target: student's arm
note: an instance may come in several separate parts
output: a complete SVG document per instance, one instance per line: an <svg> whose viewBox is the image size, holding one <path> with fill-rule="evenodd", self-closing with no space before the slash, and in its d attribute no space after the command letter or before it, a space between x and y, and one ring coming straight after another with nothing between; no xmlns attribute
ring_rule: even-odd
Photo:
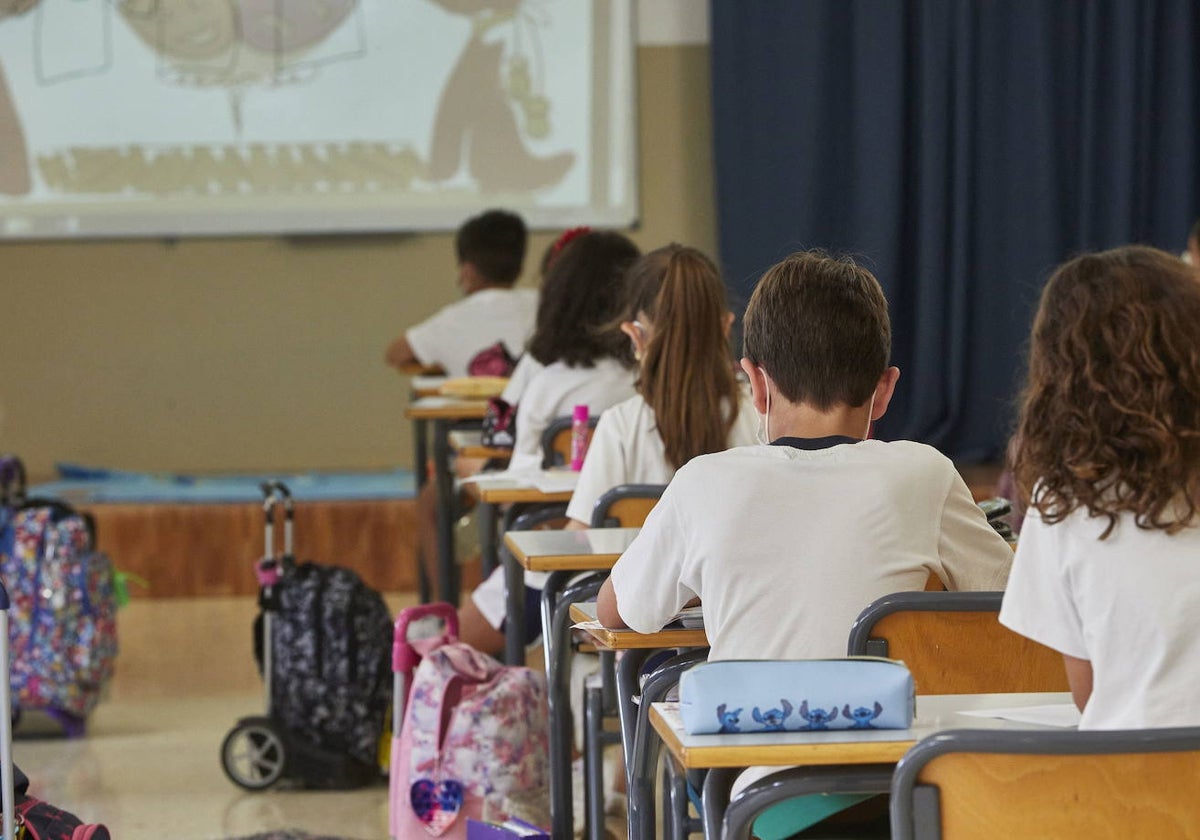
<svg viewBox="0 0 1200 840"><path fill-rule="evenodd" d="M627 625L622 618L617 607L617 601L611 578L604 581L597 597L597 618L604 627L611 629L626 629Z"/></svg>
<svg viewBox="0 0 1200 840"><path fill-rule="evenodd" d="M950 473L940 523L938 553L940 564L939 576L949 591L993 591L1005 589L1013 558L1012 549L987 521L986 516L973 499L965 483L957 471L947 462Z"/></svg>
<svg viewBox="0 0 1200 840"><path fill-rule="evenodd" d="M648 517L640 532L616 563L598 598L598 619L607 627L614 629L630 628L640 633L653 633L663 628L684 606L700 595L683 582L684 568L690 552L688 530L677 507L674 481ZM675 483L680 480L681 471L675 478Z"/></svg>
<svg viewBox="0 0 1200 840"><path fill-rule="evenodd" d="M421 363L404 334L395 339L388 345L385 355L385 360L389 365L402 370L407 367Z"/></svg>
<svg viewBox="0 0 1200 840"><path fill-rule="evenodd" d="M1093 672L1090 660L1080 659L1063 654L1063 658L1069 684L1075 705L1082 712L1091 696L1093 684Z"/></svg>

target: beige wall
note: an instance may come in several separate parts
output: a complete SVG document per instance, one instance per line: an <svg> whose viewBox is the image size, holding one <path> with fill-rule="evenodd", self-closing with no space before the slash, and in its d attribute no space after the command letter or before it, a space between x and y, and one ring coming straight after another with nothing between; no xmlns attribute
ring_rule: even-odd
<svg viewBox="0 0 1200 840"><path fill-rule="evenodd" d="M404 380L381 362L383 347L399 331L454 298L454 262L450 235L11 243L0 245L0 449L23 455L34 477L49 477L56 460L140 470L240 471L380 467L410 464L410 434L402 413L407 401ZM715 251L707 46L655 47L638 49L641 224L631 235L644 248L675 240ZM547 233L532 238L527 276L551 236Z"/></svg>

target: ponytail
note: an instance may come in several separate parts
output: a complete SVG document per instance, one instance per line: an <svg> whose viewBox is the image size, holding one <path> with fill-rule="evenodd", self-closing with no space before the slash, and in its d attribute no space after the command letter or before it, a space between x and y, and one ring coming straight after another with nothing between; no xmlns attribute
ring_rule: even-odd
<svg viewBox="0 0 1200 840"><path fill-rule="evenodd" d="M644 311L653 323L653 333L643 360L637 388L654 413L657 429L664 445L667 461L677 469L695 456L726 450L729 433L738 414L739 391L733 372L725 326L728 310L725 291L714 262L696 249L672 245L649 254L642 262L661 280L654 292L652 283L644 284L633 299L642 299L633 312ZM631 282L638 276L637 265L630 273Z"/></svg>

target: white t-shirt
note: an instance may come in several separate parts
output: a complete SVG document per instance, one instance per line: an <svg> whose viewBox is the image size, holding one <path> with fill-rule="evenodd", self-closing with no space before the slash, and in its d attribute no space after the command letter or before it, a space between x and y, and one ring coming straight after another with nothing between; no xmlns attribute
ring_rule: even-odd
<svg viewBox="0 0 1200 840"><path fill-rule="evenodd" d="M581 404L589 405L589 415L597 415L609 407L634 395L635 372L611 358L598 359L593 367L570 367L562 362L552 363L529 377L517 401L517 432L509 470L538 468L542 461L542 433L554 419L571 415L575 406Z"/></svg>
<svg viewBox="0 0 1200 840"><path fill-rule="evenodd" d="M931 447L911 442L852 441L846 437L797 442L826 448L802 449L787 445L753 446L697 457L679 470L638 536L616 564L611 575L620 614L630 627L645 634L659 630L693 597L700 596L711 647L710 660L844 657L850 628L862 610L877 598L900 591L922 590L932 572L951 590L1003 590L1013 552L987 522L952 463Z"/></svg>
<svg viewBox="0 0 1200 840"><path fill-rule="evenodd" d="M587 455L567 512L570 518L589 524L595 504L603 494L617 486L625 484L667 484L675 474L675 468L667 459L663 441L657 430L654 413L643 397L639 394L608 409L601 415L588 449ZM734 447L754 444L760 419L747 392L740 395L738 414L728 436L727 446Z"/></svg>
<svg viewBox="0 0 1200 840"><path fill-rule="evenodd" d="M1200 525L1175 534L1137 529L1132 514L1122 514L1108 539L1099 539L1109 519L1090 517L1085 510L1076 510L1059 523L1048 526L1034 509L1025 518L999 620L1016 632L1074 658L1090 660L1093 671L1093 692L1082 714L1081 729L1153 728L1200 725L1200 636L1191 623L1200 611Z"/></svg>
<svg viewBox="0 0 1200 840"><path fill-rule="evenodd" d="M559 361L543 368L530 358L532 373L520 377L524 384L517 399L517 436L508 469L514 470L540 467L542 460L541 434L548 424L556 418L570 415L577 404L588 404L590 414L598 413L634 395L634 371L626 368L613 358L597 360L594 368L570 367ZM472 594L472 599L482 614L494 627L499 628L506 611L503 567L498 567ZM525 576L526 585L535 588L543 587L548 574L528 571ZM521 373L523 362L513 374Z"/></svg>
<svg viewBox="0 0 1200 840"><path fill-rule="evenodd" d="M528 382L539 372L544 369L543 365L532 357L529 353L524 353L519 359L513 371L505 388L501 394L501 399L513 405L518 404Z"/></svg>
<svg viewBox="0 0 1200 840"><path fill-rule="evenodd" d="M469 361L482 350L499 341L503 342L511 355L520 357L534 326L539 293L533 289L488 288L478 291L444 307L428 319L407 329L404 335L420 363L441 365L449 377L467 376Z"/></svg>

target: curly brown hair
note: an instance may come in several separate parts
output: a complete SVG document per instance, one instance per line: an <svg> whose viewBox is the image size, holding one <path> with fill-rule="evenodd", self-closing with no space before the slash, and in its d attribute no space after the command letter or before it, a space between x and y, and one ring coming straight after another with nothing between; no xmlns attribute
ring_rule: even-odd
<svg viewBox="0 0 1200 840"><path fill-rule="evenodd" d="M1060 522L1078 508L1110 520L1101 538L1110 535L1120 514L1133 513L1137 528L1174 533L1193 523L1200 507L1200 286L1194 273L1173 255L1141 245L1079 256L1057 268L1043 290L1031 337L1028 379L1023 395L1014 468L1019 490L1048 524Z"/></svg>

